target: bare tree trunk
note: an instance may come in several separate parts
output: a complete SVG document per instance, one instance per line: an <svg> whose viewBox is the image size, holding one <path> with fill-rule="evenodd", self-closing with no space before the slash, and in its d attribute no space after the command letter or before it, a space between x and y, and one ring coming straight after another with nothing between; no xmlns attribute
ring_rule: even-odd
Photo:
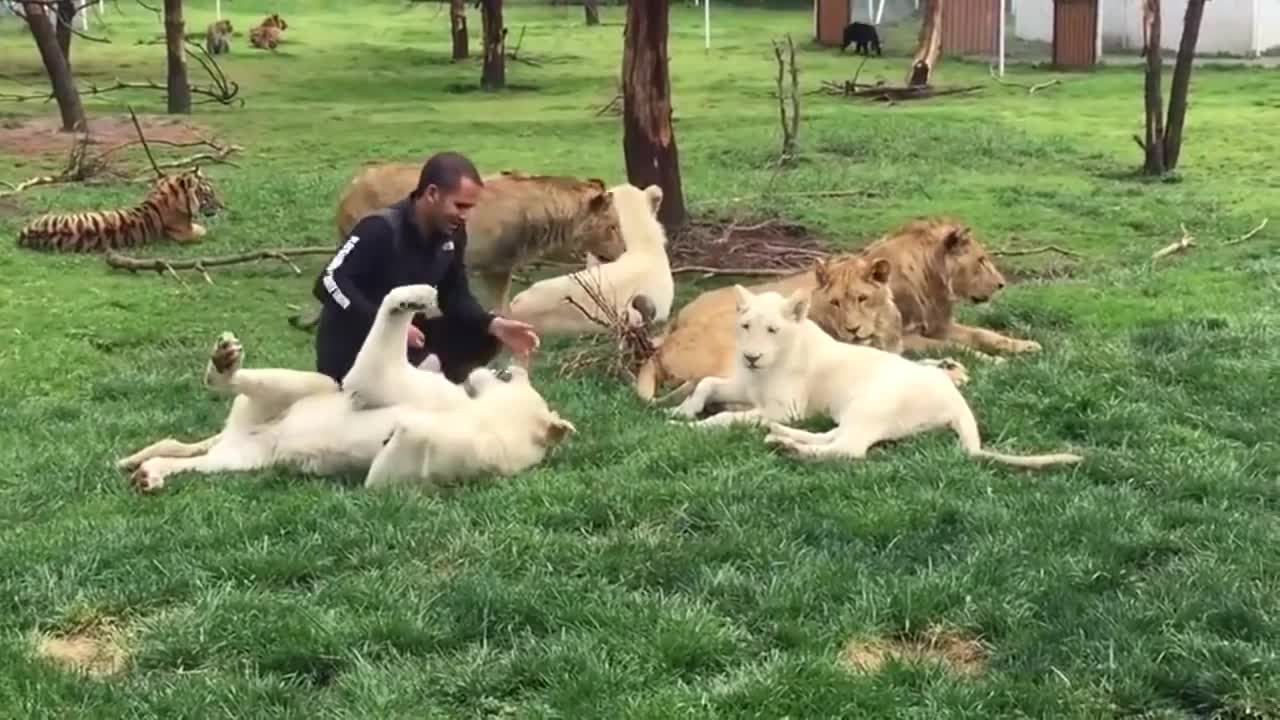
<svg viewBox="0 0 1280 720"><path fill-rule="evenodd" d="M1186 115L1189 86L1196 46L1202 20L1205 0L1189 0L1184 19L1184 24L1172 80L1163 148L1165 169L1172 170L1177 167L1181 149L1183 129Z"/></svg>
<svg viewBox="0 0 1280 720"><path fill-rule="evenodd" d="M1164 142L1162 85L1161 32L1161 0L1144 0L1143 9L1144 30L1145 37L1144 52L1146 60L1145 75L1145 98L1146 130L1144 146L1145 154L1144 172L1149 175L1159 175L1165 173Z"/></svg>
<svg viewBox="0 0 1280 720"><path fill-rule="evenodd" d="M481 0L481 5L484 51L481 86L485 90L497 90L505 87L505 31L502 14L502 0Z"/></svg>
<svg viewBox="0 0 1280 720"><path fill-rule="evenodd" d="M466 0L450 0L450 12L452 43L452 60L462 60L469 58L469 40L467 27L466 6Z"/></svg>
<svg viewBox="0 0 1280 720"><path fill-rule="evenodd" d="M164 5L167 54L167 109L170 114L190 114L192 103L190 88L187 78L187 70L184 51L184 23L182 0L165 0Z"/></svg>
<svg viewBox="0 0 1280 720"><path fill-rule="evenodd" d="M942 9L944 0L928 0L918 39L918 46L913 58L907 81L908 86L926 86L930 84L942 50Z"/></svg>
<svg viewBox="0 0 1280 720"><path fill-rule="evenodd" d="M659 209L659 219L670 232L680 227L686 222L686 211L682 191L677 144L672 123L671 89L667 55L669 0L628 0L622 68L623 88L624 153L628 182L642 188L654 183L663 190L663 199Z"/></svg>
<svg viewBox="0 0 1280 720"><path fill-rule="evenodd" d="M56 16L58 21L56 31L58 45L69 67L70 65L70 55L71 41L73 36L72 27L76 13L76 7L75 0L58 0Z"/></svg>
<svg viewBox="0 0 1280 720"><path fill-rule="evenodd" d="M596 26L600 24L598 4L598 0L583 0L583 4L585 16L585 24L588 26Z"/></svg>
<svg viewBox="0 0 1280 720"><path fill-rule="evenodd" d="M88 125L79 94L74 82L66 57L59 46L54 25L41 2L23 2L22 7L24 16L37 47L51 84L51 88L60 112L63 131L87 130Z"/></svg>

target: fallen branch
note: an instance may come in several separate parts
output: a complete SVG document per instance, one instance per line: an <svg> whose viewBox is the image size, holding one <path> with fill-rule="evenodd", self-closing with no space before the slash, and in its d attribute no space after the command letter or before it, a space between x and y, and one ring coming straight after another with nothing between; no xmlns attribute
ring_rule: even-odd
<svg viewBox="0 0 1280 720"><path fill-rule="evenodd" d="M723 276L789 276L805 270L801 268L718 268L707 266L692 265L678 267L671 270L672 274L695 273L701 273L704 277Z"/></svg>
<svg viewBox="0 0 1280 720"><path fill-rule="evenodd" d="M633 381L639 368L656 350L649 335L647 324L635 327L628 320L628 313L620 313L606 297L599 285L599 281L592 276L574 275L573 279L586 293L590 301L599 310L599 314L589 311L575 299L566 295L564 299L592 322L607 330L614 343L590 343L576 351L560 364L560 374L565 376L594 365L605 365L612 370L611 374L619 375ZM588 281L585 277L593 277L593 281Z"/></svg>
<svg viewBox="0 0 1280 720"><path fill-rule="evenodd" d="M1242 243L1250 239L1261 231L1269 223L1269 218L1264 218L1260 224L1252 230L1241 237L1240 238L1223 243L1224 246L1230 246Z"/></svg>
<svg viewBox="0 0 1280 720"><path fill-rule="evenodd" d="M1004 86L1017 87L1027 89L1029 96L1039 91L1062 83L1061 79L1054 79L1044 82L1032 85L1014 82L1006 80L997 76L993 66L989 66L989 73L992 79L999 84Z"/></svg>
<svg viewBox="0 0 1280 720"><path fill-rule="evenodd" d="M1184 224L1180 224L1183 236L1180 240L1158 250L1150 257L1153 262L1160 259L1176 253L1180 253L1197 246L1193 236L1187 230Z"/></svg>
<svg viewBox="0 0 1280 720"><path fill-rule="evenodd" d="M852 82L841 83L825 82L824 87L829 94L893 103L898 101L930 99L941 96L979 92L985 88L981 85L976 85L956 88L938 89L928 85L912 86L891 86L879 84L871 86L860 86L866 89L860 89Z"/></svg>
<svg viewBox="0 0 1280 720"><path fill-rule="evenodd" d="M1055 253L1071 257L1083 257L1082 254L1053 245L1048 245L1034 248L1014 250L1013 249L992 251L991 255L1012 257L1017 256L1025 256L1046 253Z"/></svg>
<svg viewBox="0 0 1280 720"><path fill-rule="evenodd" d="M90 133L86 132L77 135L76 141L69 151L67 163L63 170L56 174L35 177L17 184L3 183L11 189L0 193L0 198L14 195L34 187L53 185L79 181L84 181L110 170L103 156L91 157L87 151L90 140Z"/></svg>
<svg viewBox="0 0 1280 720"><path fill-rule="evenodd" d="M315 255L333 255L334 249L329 246L311 246L297 248L258 250L235 255L181 260L170 260L162 258L136 258L124 255L115 251L110 251L103 257L108 266L133 272L142 271L152 271L158 273L167 273L180 278L175 271L182 269L191 269L201 272L207 283L214 284L207 271L210 268L263 260L277 260L288 265L297 275L301 275L301 270L292 262L292 258Z"/></svg>

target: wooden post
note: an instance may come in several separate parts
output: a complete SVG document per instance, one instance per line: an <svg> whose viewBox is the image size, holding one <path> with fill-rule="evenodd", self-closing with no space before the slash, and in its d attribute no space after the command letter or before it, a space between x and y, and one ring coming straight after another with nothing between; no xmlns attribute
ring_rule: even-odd
<svg viewBox="0 0 1280 720"><path fill-rule="evenodd" d="M182 0L164 0L164 24L166 32L167 64L167 109L170 114L190 114L192 105L190 87L187 80L187 70L185 61L184 44L185 24L183 14Z"/></svg>

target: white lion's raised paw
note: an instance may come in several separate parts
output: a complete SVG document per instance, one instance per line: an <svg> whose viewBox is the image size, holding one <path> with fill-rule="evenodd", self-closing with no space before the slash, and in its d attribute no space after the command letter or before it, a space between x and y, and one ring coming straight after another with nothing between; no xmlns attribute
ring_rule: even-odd
<svg viewBox="0 0 1280 720"><path fill-rule="evenodd" d="M164 487L164 479L159 475L148 472L145 463L133 472L129 478L131 486L140 493L152 493L157 492Z"/></svg>
<svg viewBox="0 0 1280 720"><path fill-rule="evenodd" d="M438 292L433 286L423 284L403 286L391 291L388 300L396 310L409 312L422 313L429 318L438 316L442 314L438 304Z"/></svg>
<svg viewBox="0 0 1280 720"><path fill-rule="evenodd" d="M206 371L205 380L208 385L224 385L241 368L243 360L243 346L233 333L226 331L221 334L212 349Z"/></svg>

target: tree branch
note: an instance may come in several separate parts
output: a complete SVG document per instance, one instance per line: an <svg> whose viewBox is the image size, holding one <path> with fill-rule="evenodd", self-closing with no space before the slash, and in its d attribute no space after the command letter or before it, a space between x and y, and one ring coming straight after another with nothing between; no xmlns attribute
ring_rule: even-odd
<svg viewBox="0 0 1280 720"><path fill-rule="evenodd" d="M1046 253L1055 253L1071 257L1083 257L1082 254L1059 247L1055 245L1047 245L1034 248L1014 250L995 250L991 252L992 255L1009 257L1030 255Z"/></svg>
<svg viewBox="0 0 1280 720"><path fill-rule="evenodd" d="M1240 238L1223 243L1224 246L1230 246L1242 243L1248 240L1265 228L1269 221L1269 218L1264 218L1262 222L1256 227L1241 237Z"/></svg>
<svg viewBox="0 0 1280 720"><path fill-rule="evenodd" d="M1181 239L1156 251L1151 257L1152 261L1177 253L1183 252L1197 246L1193 236L1189 233L1184 224L1180 224L1183 235Z"/></svg>
<svg viewBox="0 0 1280 720"><path fill-rule="evenodd" d="M277 260L290 266L296 275L301 275L301 270L292 262L292 258L317 255L332 255L335 248L328 246L313 246L296 248L259 250L235 255L201 258L186 260L170 260L162 258L136 258L124 255L115 251L110 251L103 257L108 266L133 272L142 271L153 271L157 273L166 273L180 278L175 271L181 269L193 269L201 272L207 283L212 284L212 280L207 271L210 268L263 260Z"/></svg>

